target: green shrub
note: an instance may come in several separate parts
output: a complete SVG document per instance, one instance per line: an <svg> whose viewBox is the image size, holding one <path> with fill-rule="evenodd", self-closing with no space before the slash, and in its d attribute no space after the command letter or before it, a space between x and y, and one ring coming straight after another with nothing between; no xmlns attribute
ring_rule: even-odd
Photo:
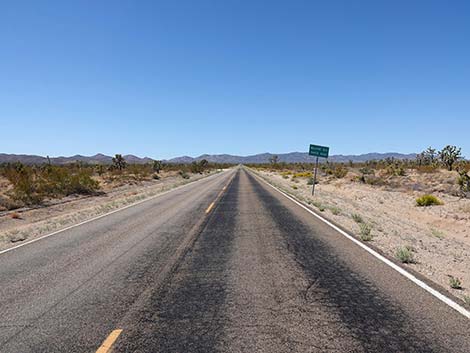
<svg viewBox="0 0 470 353"><path fill-rule="evenodd" d="M470 295L464 295L463 300L464 298L464 302L468 305L470 305Z"/></svg>
<svg viewBox="0 0 470 353"><path fill-rule="evenodd" d="M372 230L372 226L366 223L360 223L360 239L364 241L371 241L373 237L371 232Z"/></svg>
<svg viewBox="0 0 470 353"><path fill-rule="evenodd" d="M398 260L403 263L413 263L415 262L414 257L414 255L411 247L407 246L405 246L397 249L395 255Z"/></svg>
<svg viewBox="0 0 470 353"><path fill-rule="evenodd" d="M42 203L44 196L41 191L41 184L38 170L28 166L25 166L20 163L16 163L13 167L7 169L4 173L4 175L9 181L14 186L10 196L14 200L22 203L26 205L33 205Z"/></svg>
<svg viewBox="0 0 470 353"><path fill-rule="evenodd" d="M351 214L351 216L354 221L359 224L364 222L363 218L358 214Z"/></svg>
<svg viewBox="0 0 470 353"><path fill-rule="evenodd" d="M296 190L299 188L295 185L292 185L292 187L295 191Z"/></svg>
<svg viewBox="0 0 470 353"><path fill-rule="evenodd" d="M313 185L314 183L314 179L315 178L312 177L308 178L307 183L307 185Z"/></svg>
<svg viewBox="0 0 470 353"><path fill-rule="evenodd" d="M428 195L424 195L416 199L416 205L420 207L425 207L435 205L442 205L443 203L442 201L433 195L432 195L426 194Z"/></svg>
<svg viewBox="0 0 470 353"><path fill-rule="evenodd" d="M312 177L312 172L298 172L293 175L293 178L307 178Z"/></svg>
<svg viewBox="0 0 470 353"><path fill-rule="evenodd" d="M184 179L188 179L191 177L184 171L180 170L179 173L180 176Z"/></svg>
<svg viewBox="0 0 470 353"><path fill-rule="evenodd" d="M445 234L441 231L437 229L433 229L435 228L431 229L431 233L433 237L435 237L439 239L443 239L445 238Z"/></svg>
<svg viewBox="0 0 470 353"><path fill-rule="evenodd" d="M333 175L334 177L339 179L343 178L347 175L348 171L348 169L341 165L337 166L336 166L333 171Z"/></svg>
<svg viewBox="0 0 470 353"><path fill-rule="evenodd" d="M456 277L450 276L449 280L449 284L451 288L456 289L462 289L461 279L460 281L460 279Z"/></svg>
<svg viewBox="0 0 470 353"><path fill-rule="evenodd" d="M466 170L460 170L459 172L459 176L457 181L460 187L460 190L463 194L470 193L470 176Z"/></svg>
<svg viewBox="0 0 470 353"><path fill-rule="evenodd" d="M329 208L333 215L339 215L341 213L341 209L337 208L339 207L332 206L330 207Z"/></svg>
<svg viewBox="0 0 470 353"><path fill-rule="evenodd" d="M69 184L66 188L66 195L77 194L92 194L96 192L99 188L99 183L91 177L91 173L86 170L82 170L70 176L69 180Z"/></svg>

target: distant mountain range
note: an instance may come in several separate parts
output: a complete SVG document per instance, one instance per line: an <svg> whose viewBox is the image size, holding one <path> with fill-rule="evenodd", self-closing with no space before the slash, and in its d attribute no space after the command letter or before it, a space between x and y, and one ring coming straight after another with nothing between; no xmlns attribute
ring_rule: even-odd
<svg viewBox="0 0 470 353"><path fill-rule="evenodd" d="M93 156L88 156L76 155L68 157L51 157L50 159L51 163L57 165L71 163L79 161L81 162L93 164L111 164L113 157L102 154L97 154ZM14 154L4 154L0 153L0 163L4 163L21 162L25 164L43 164L48 163L47 157L34 155ZM141 164L148 163L153 161L153 159L146 157L142 158L132 155L123 156L128 163L134 163Z"/></svg>
<svg viewBox="0 0 470 353"><path fill-rule="evenodd" d="M278 154L266 153L247 156L240 156L225 154L210 155L206 154L194 158L187 156L177 157L164 161L170 163L190 163L204 159L214 163L248 164L253 163L269 163L271 157L277 155L280 162L297 163L305 163L314 162L314 157L309 156L308 153L298 152L290 152L292 153ZM358 155L333 155L328 159L333 162L346 162L350 161L357 162L364 162L370 160L375 160L388 158L403 159L414 159L417 154L383 153L369 153ZM93 156L76 155L69 157L50 157L51 164L65 164L79 161L92 164L112 164L112 157L102 154L97 154ZM18 161L27 164L41 164L48 163L47 157L31 155L4 154L0 153L0 163L16 162ZM142 158L134 155L124 155L125 160L130 163L142 164L152 162L152 158L146 157Z"/></svg>

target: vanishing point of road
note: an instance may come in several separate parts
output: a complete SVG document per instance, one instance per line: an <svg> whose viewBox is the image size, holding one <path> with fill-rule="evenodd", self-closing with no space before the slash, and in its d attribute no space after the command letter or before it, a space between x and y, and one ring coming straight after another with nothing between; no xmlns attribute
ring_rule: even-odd
<svg viewBox="0 0 470 353"><path fill-rule="evenodd" d="M0 353L56 352L181 352L435 352L470 352L470 320L442 302L261 181L246 168L236 168L195 182L150 200L0 255Z"/></svg>

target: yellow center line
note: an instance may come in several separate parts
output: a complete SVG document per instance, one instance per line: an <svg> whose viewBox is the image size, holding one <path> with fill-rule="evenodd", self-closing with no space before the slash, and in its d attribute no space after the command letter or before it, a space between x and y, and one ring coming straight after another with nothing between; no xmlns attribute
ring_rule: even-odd
<svg viewBox="0 0 470 353"><path fill-rule="evenodd" d="M217 196L215 201L212 202L206 210L205 213L207 214L211 211L214 206L216 201L221 197L223 193L227 188L228 184L224 186Z"/></svg>
<svg viewBox="0 0 470 353"><path fill-rule="evenodd" d="M212 202L206 210L205 213L208 214L214 206L215 205L215 201L213 202Z"/></svg>
<svg viewBox="0 0 470 353"><path fill-rule="evenodd" d="M97 353L108 353L119 336L121 334L122 330L123 329L115 329L117 330L113 330L100 347L96 352Z"/></svg>

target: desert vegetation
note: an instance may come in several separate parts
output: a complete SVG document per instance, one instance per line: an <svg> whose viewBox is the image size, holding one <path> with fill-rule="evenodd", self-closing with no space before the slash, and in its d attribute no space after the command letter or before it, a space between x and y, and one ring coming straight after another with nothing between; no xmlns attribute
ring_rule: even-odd
<svg viewBox="0 0 470 353"><path fill-rule="evenodd" d="M157 160L147 164L132 164L127 162L121 154L116 154L110 165L100 164L96 165L79 162L61 165L53 165L49 163L38 165L27 165L20 163L8 163L0 165L0 210L12 210L24 207L31 207L41 205L46 205L48 201L60 199L72 195L97 195L119 186L137 184L144 182L154 182L165 176L179 175L184 179L189 179L191 174L202 174L217 169L226 168L230 165L220 164L213 164L205 160L189 164L167 164Z"/></svg>
<svg viewBox="0 0 470 353"><path fill-rule="evenodd" d="M415 159L408 159L400 160L392 158L362 162L337 163L326 161L319 166L319 176L322 182L331 182L335 180L346 178L350 181L390 189L421 191L433 191L442 192L454 196L470 198L470 161L462 159L461 149L455 146L449 145L438 151L431 147L417 155ZM313 185L312 173L315 163L291 163L279 162L275 155L271 159L269 164L251 164L247 166L260 170L278 172L286 179L290 178L293 182L303 178L308 185ZM432 192L424 198L433 198ZM430 180L434 178L434 183Z"/></svg>

